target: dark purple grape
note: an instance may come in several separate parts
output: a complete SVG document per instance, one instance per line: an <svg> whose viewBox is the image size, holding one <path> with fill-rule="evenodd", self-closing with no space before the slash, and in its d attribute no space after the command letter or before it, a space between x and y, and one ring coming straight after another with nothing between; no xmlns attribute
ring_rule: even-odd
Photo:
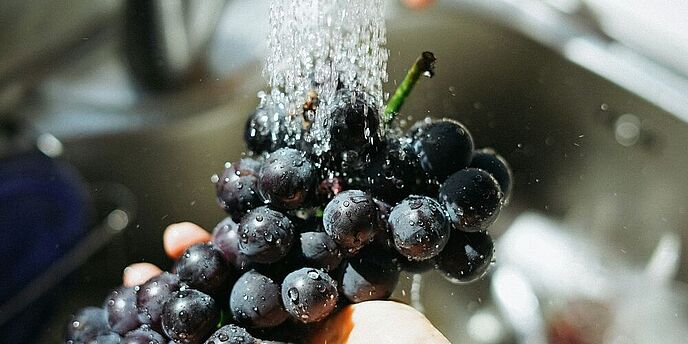
<svg viewBox="0 0 688 344"><path fill-rule="evenodd" d="M138 318L137 305L137 298L135 288L131 287L119 287L111 292L106 299L104 304L104 308L106 311L110 328L115 332L121 335L136 328L141 324Z"/></svg>
<svg viewBox="0 0 688 344"><path fill-rule="evenodd" d="M285 145L284 135L285 137L286 111L282 105L274 103L268 96L263 98L253 114L249 117L245 126L244 137L248 150L252 151L253 153L258 154L265 152L270 152Z"/></svg>
<svg viewBox="0 0 688 344"><path fill-rule="evenodd" d="M241 219L238 230L240 238L239 245L240 252L252 262L264 264L268 264L276 262L286 256L290 249L294 240L294 231L292 223L287 216L266 206L255 209Z"/></svg>
<svg viewBox="0 0 688 344"><path fill-rule="evenodd" d="M335 308L337 303L338 295L336 282L323 270L312 268L302 268L287 275L284 280L281 288L282 300L286 310L291 316L304 323L318 322L330 314Z"/></svg>
<svg viewBox="0 0 688 344"><path fill-rule="evenodd" d="M395 254L383 247L375 245L371 245L363 249L358 255L347 262L341 277L341 292L350 301L356 303L371 300L379 300L386 299L391 295L397 284L399 279L399 268Z"/></svg>
<svg viewBox="0 0 688 344"><path fill-rule="evenodd" d="M250 268L250 263L246 257L239 252L239 234L238 229L239 225L230 217L227 217L217 224L213 231L212 241L215 246L221 250L226 261L230 263L234 268L240 271L244 271Z"/></svg>
<svg viewBox="0 0 688 344"><path fill-rule="evenodd" d="M325 231L338 245L343 252L347 254L354 254L365 245L374 239L375 235L379 232L381 228L379 210L375 202L371 196L360 190L348 190L340 193L331 200L324 209L323 220Z"/></svg>
<svg viewBox="0 0 688 344"><path fill-rule="evenodd" d="M166 344L166 341L163 336L159 333L153 330L149 327L145 325L134 330L129 332L123 336L121 343L124 344Z"/></svg>
<svg viewBox="0 0 688 344"><path fill-rule="evenodd" d="M226 168L216 183L216 191L219 204L225 211L236 219L239 219L248 211L263 204L263 201L258 191L258 172L260 168L260 163L250 158L244 158L237 162L230 164L225 164Z"/></svg>
<svg viewBox="0 0 688 344"><path fill-rule="evenodd" d="M149 324L151 328L157 331L162 331L161 318L164 304L171 298L173 293L179 289L179 279L178 275L167 272L163 273L150 279L139 288L137 292L137 306L139 319L142 324Z"/></svg>
<svg viewBox="0 0 688 344"><path fill-rule="evenodd" d="M303 205L315 187L317 171L313 163L307 158L303 152L290 148L282 148L272 153L267 158L260 171L259 176L259 187L262 197L267 201L276 209L289 210L298 208Z"/></svg>
<svg viewBox="0 0 688 344"><path fill-rule="evenodd" d="M437 255L444 247L449 239L450 233L450 227L440 204L431 197L411 195L395 206L390 213L388 222L390 227L395 249L408 259L417 261L429 259Z"/></svg>
<svg viewBox="0 0 688 344"><path fill-rule="evenodd" d="M513 176L512 171L507 161L492 148L483 148L485 149L475 150L473 153L472 159L469 167L478 168L483 170L489 173L497 180L504 195L505 200L509 199L511 191L511 186L513 182Z"/></svg>
<svg viewBox="0 0 688 344"><path fill-rule="evenodd" d="M177 343L186 344L196 344L201 343L210 336L219 321L220 311L218 306L213 298L208 295L193 289L181 289L173 294L173 298L165 304L162 319L163 329L166 335Z"/></svg>
<svg viewBox="0 0 688 344"><path fill-rule="evenodd" d="M228 281L233 273L232 269L225 260L222 252L212 244L206 243L191 245L179 258L175 264L174 270L179 277L180 281L186 283L191 287L209 294L214 294L226 287Z"/></svg>
<svg viewBox="0 0 688 344"><path fill-rule="evenodd" d="M336 93L332 104L333 108L328 119L330 121L329 125L331 152L341 156L346 163L355 165L362 162L367 150L380 141L379 128L379 118L377 110L377 106L373 103L372 97L362 92L342 89Z"/></svg>
<svg viewBox="0 0 688 344"><path fill-rule="evenodd" d="M498 183L490 174L483 170L473 168L469 168L457 172L452 175L442 184L439 194L439 200L446 210L453 227L461 231L470 232L486 230L497 218L503 202L503 196Z"/></svg>
<svg viewBox="0 0 688 344"><path fill-rule="evenodd" d="M106 312L103 308L91 307L87 307L80 310L72 316L67 326L65 333L65 340L70 344L82 343L98 336L108 334L110 331Z"/></svg>
<svg viewBox="0 0 688 344"><path fill-rule="evenodd" d="M446 278L454 283L466 283L474 281L482 277L487 271L490 266L493 255L494 244L492 239L487 232L479 232L467 233L458 231L454 231L451 236L449 241L445 248L435 259L437 264L437 268Z"/></svg>
<svg viewBox="0 0 688 344"><path fill-rule="evenodd" d="M303 265L322 269L326 271L330 271L336 268L341 264L342 256L336 243L324 232L305 232L300 234L300 248L299 257Z"/></svg>
<svg viewBox="0 0 688 344"><path fill-rule="evenodd" d="M429 178L420 166L418 158L407 139L390 139L385 142L372 156L369 163L360 173L361 182L364 188L370 191L373 196L394 204L413 193L418 193L425 194Z"/></svg>
<svg viewBox="0 0 688 344"><path fill-rule="evenodd" d="M266 343L257 340L249 333L245 329L240 327L236 325L230 324L231 325L226 325L220 328L211 335L205 342L205 344L251 344Z"/></svg>
<svg viewBox="0 0 688 344"><path fill-rule="evenodd" d="M429 174L436 177L440 180L444 180L449 175L468 166L471 160L474 145L472 137L467 129L459 122L449 119L442 119L431 121L427 120L416 124L409 132L409 136L412 140L412 146L418 157L421 167Z"/></svg>
<svg viewBox="0 0 688 344"><path fill-rule="evenodd" d="M100 335L85 342L74 342L74 344L82 344L80 343L89 344L118 344L123 343L120 335L113 332L108 332L110 333ZM159 342L162 344L165 342ZM68 342L67 344L72 344Z"/></svg>
<svg viewBox="0 0 688 344"><path fill-rule="evenodd" d="M268 277L254 270L252 270L243 274L236 282L231 292L230 301L230 310L235 320L240 324L249 327L272 327L278 325L286 320L288 316L282 305L281 292L280 285L276 283Z"/></svg>

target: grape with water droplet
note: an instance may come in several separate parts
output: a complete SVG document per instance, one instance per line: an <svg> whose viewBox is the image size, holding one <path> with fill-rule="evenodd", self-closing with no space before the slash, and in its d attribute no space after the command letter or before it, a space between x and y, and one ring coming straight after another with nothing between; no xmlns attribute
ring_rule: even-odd
<svg viewBox="0 0 688 344"><path fill-rule="evenodd" d="M287 319L288 315L282 305L281 290L280 285L276 283L268 277L254 270L245 273L237 280L232 289L230 297L230 311L237 323L249 327L272 327L280 324Z"/></svg>
<svg viewBox="0 0 688 344"><path fill-rule="evenodd" d="M304 323L318 322L326 317L334 310L337 303L338 295L336 283L324 270L306 267L295 271L287 275L283 281L281 290L283 303L287 312L294 318Z"/></svg>
<svg viewBox="0 0 688 344"><path fill-rule="evenodd" d="M467 283L475 281L485 275L492 261L494 250L494 244L492 239L487 232L478 232L470 233L455 231L452 234L445 248L435 259L437 265L437 269L450 281L454 283Z"/></svg>
<svg viewBox="0 0 688 344"><path fill-rule="evenodd" d="M286 215L267 206L263 206L253 210L243 218L239 224L238 230L239 238L239 252L245 256L251 262L263 264L275 263L286 256L290 249L294 238L294 232L292 223Z"/></svg>
<svg viewBox="0 0 688 344"><path fill-rule="evenodd" d="M449 219L455 229L468 232L484 231L495 221L503 204L503 194L497 181L490 174L483 170L474 168L468 168L457 172L452 175L442 184L439 194L439 201L445 208L449 216Z"/></svg>
<svg viewBox="0 0 688 344"><path fill-rule="evenodd" d="M173 296L169 301L165 303L162 318L162 324L165 335L177 343L186 344L198 344L203 342L213 331L219 320L220 314L220 310L214 299L208 295L194 289L181 289L173 294Z"/></svg>

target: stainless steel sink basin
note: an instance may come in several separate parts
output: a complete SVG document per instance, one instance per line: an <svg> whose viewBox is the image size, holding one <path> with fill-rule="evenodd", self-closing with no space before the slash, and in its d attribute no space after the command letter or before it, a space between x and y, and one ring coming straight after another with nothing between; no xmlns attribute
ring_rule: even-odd
<svg viewBox="0 0 688 344"><path fill-rule="evenodd" d="M500 13L493 15L478 6L458 6L449 2L419 15L396 9L388 23L390 80L401 80L407 67L423 49L433 51L439 60L435 78L422 80L402 111L413 121L427 116L456 118L468 125L478 146L494 146L512 165L516 181L511 204L503 212L491 232L497 240L519 213L528 210L537 211L579 227L608 247L609 251L632 263L644 263L663 231L679 232L684 246L688 243L688 184L684 182L688 168L688 124L682 114L669 112L665 100L649 99L614 82L572 58L561 45L551 44L507 21ZM264 86L260 73L260 61L254 61L225 81L200 83L182 94L160 95L142 108L159 116L152 124L120 132L64 137L66 157L91 181L115 181L125 185L138 196L137 224L125 231L121 238L95 257L77 273L81 290L89 290L90 297L76 298L77 292L64 290L64 313L99 301L117 281L125 265L144 260L168 267L161 245L162 228L171 223L188 219L210 229L224 216L216 204L209 177L220 170L224 161L239 159L243 150L242 136L244 120L256 103L255 93ZM427 315L454 343L472 343L465 326L471 311L490 307L489 277L469 286L454 286L435 273L424 273L421 298ZM412 278L403 278L395 296L409 301ZM688 282L688 255L684 255L677 279ZM45 338L59 334L60 328L47 328ZM143 116L131 109L129 117Z"/></svg>

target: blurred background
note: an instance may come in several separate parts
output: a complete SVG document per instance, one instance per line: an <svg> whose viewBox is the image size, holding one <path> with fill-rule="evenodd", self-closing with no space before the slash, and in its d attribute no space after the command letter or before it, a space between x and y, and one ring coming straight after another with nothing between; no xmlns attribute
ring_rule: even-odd
<svg viewBox="0 0 688 344"><path fill-rule="evenodd" d="M470 128L478 147L494 147L510 162L515 174L514 195L490 233L497 239L496 267L482 281L467 286L453 285L434 272L403 277L395 296L421 308L435 325L454 343L680 343L688 337L688 255L680 254L688 242L688 28L688 3L676 0L444 0L423 11L411 11L396 1L387 2L387 16L390 81L399 80L420 51L430 50L438 57L437 76L418 85L403 111L409 122L429 116L457 118ZM188 220L210 229L225 215L216 204L210 176L221 171L225 161L236 160L244 149L242 137L245 120L258 101L256 93L266 86L261 74L266 45L268 1L251 0L160 1L5 1L0 4L0 182L0 332L6 343L59 343L69 314L86 305L100 305L107 292L120 283L123 267L142 260L169 268L161 243L162 230L171 223Z"/></svg>

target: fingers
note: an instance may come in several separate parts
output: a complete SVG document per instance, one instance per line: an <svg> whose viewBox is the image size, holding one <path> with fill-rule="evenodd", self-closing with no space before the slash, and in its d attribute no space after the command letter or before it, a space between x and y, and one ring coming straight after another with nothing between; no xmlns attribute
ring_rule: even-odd
<svg viewBox="0 0 688 344"><path fill-rule="evenodd" d="M417 343L436 344L446 344L450 343L429 321L425 316L409 306L402 303L390 301L370 301L351 305L346 307L325 322L311 339L310 343L347 344L377 343L384 344L413 344Z"/></svg>
<svg viewBox="0 0 688 344"><path fill-rule="evenodd" d="M171 258L176 259L190 246L197 243L207 242L211 240L211 235L198 225L188 222L183 222L181 223L173 224L167 227L163 235L163 244L166 254Z"/></svg>
<svg viewBox="0 0 688 344"><path fill-rule="evenodd" d="M418 10L423 9L429 6L434 3L434 0L402 0L403 3L409 8L414 10Z"/></svg>
<svg viewBox="0 0 688 344"><path fill-rule="evenodd" d="M166 254L171 258L176 259L191 245L210 241L211 237L209 233L197 225L189 222L184 222L170 225L166 228L163 237L163 244ZM128 287L139 285L144 283L151 278L160 274L162 270L153 264L147 263L137 263L131 265L124 269L123 276L123 284Z"/></svg>
<svg viewBox="0 0 688 344"><path fill-rule="evenodd" d="M160 274L163 271L155 265L148 263L135 263L125 268L123 272L123 284L127 287L131 287L143 284L151 278Z"/></svg>

